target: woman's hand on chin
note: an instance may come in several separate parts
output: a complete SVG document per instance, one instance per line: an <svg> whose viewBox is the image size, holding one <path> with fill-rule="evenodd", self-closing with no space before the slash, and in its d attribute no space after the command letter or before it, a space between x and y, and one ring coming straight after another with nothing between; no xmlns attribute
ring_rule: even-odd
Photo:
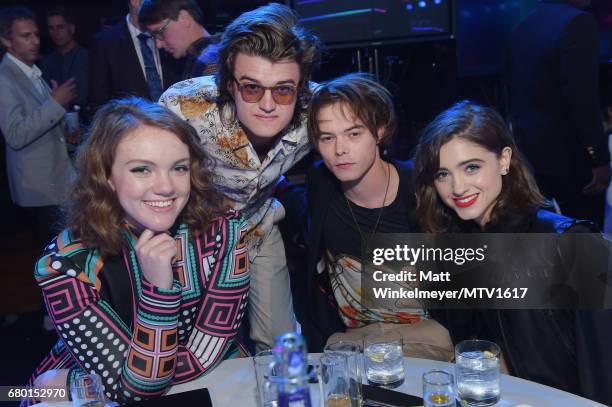
<svg viewBox="0 0 612 407"><path fill-rule="evenodd" d="M146 229L140 236L136 245L136 253L140 267L146 279L153 285L163 289L170 289L173 283L172 262L177 255L177 246L175 241L171 236L166 233L160 233L156 235L151 230Z"/></svg>

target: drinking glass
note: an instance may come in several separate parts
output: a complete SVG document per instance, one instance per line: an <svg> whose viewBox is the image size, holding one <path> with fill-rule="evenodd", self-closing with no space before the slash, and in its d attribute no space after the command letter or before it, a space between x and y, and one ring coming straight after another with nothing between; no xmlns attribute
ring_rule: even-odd
<svg viewBox="0 0 612 407"><path fill-rule="evenodd" d="M349 380L347 366L347 356L336 353L322 355L320 359L320 393L325 407L350 407L351 405Z"/></svg>
<svg viewBox="0 0 612 407"><path fill-rule="evenodd" d="M78 373L70 384L70 391L73 407L105 407L105 401L104 390L100 376L94 373Z"/></svg>
<svg viewBox="0 0 612 407"><path fill-rule="evenodd" d="M440 370L433 370L423 374L423 395L424 407L455 407L456 403L455 402L454 379L452 374L446 371Z"/></svg>
<svg viewBox="0 0 612 407"><path fill-rule="evenodd" d="M66 112L64 118L65 118L66 130L70 133L76 133L79 129L79 120L78 113L76 112Z"/></svg>
<svg viewBox="0 0 612 407"><path fill-rule="evenodd" d="M464 405L475 406L490 406L496 404L500 399L500 364L499 359L500 349L495 343L484 340L467 340L459 343L455 346L455 351L456 363L455 370L457 394L459 399Z"/></svg>
<svg viewBox="0 0 612 407"><path fill-rule="evenodd" d="M279 374L275 366L276 358L276 354L271 350L265 350L256 354L253 359L254 363L255 373L257 388L257 395L258 405L261 407L276 407L278 404L278 400L277 385L272 379Z"/></svg>
<svg viewBox="0 0 612 407"><path fill-rule="evenodd" d="M325 354L338 354L347 358L347 372L350 386L349 390L352 407L361 407L362 403L362 379L364 375L363 368L363 361L360 347L357 343L350 341L339 341L325 346L324 351Z"/></svg>
<svg viewBox="0 0 612 407"><path fill-rule="evenodd" d="M369 383L373 385L391 388L395 388L399 386L404 382L405 374L403 362L403 339L400 333L391 331L366 334L364 337L364 355L366 376Z"/></svg>

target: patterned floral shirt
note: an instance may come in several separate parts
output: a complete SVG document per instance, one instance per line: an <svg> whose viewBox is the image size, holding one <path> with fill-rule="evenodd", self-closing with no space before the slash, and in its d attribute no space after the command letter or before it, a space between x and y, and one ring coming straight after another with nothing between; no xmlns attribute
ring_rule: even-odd
<svg viewBox="0 0 612 407"><path fill-rule="evenodd" d="M213 76L205 76L186 80L175 84L162 95L160 103L168 108L192 125L196 130L203 146L215 162L213 170L215 184L235 205L245 218L248 226L247 240L251 261L257 254L259 246L272 229L275 212L281 208L281 204L273 196L277 181L282 174L288 170L311 150L305 126L305 116L300 127L283 135L261 161L238 120L222 121L219 108L214 101L217 95L217 91ZM223 117L231 117L228 111Z"/></svg>

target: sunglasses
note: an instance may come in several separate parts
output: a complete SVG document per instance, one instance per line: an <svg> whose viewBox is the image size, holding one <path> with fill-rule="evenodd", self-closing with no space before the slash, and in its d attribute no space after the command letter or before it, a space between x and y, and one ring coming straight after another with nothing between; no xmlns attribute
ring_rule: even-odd
<svg viewBox="0 0 612 407"><path fill-rule="evenodd" d="M166 19L166 21L163 25L156 29L151 31L149 31L149 33L152 37L156 39L163 40L164 35L165 31L169 24L172 20L170 19Z"/></svg>
<svg viewBox="0 0 612 407"><path fill-rule="evenodd" d="M291 104L295 101L297 93L297 88L289 85L279 85L271 87L267 87L252 83L241 84L236 78L233 78L244 102L249 103L257 103L262 99L266 91L270 90L274 102L281 105L287 105Z"/></svg>

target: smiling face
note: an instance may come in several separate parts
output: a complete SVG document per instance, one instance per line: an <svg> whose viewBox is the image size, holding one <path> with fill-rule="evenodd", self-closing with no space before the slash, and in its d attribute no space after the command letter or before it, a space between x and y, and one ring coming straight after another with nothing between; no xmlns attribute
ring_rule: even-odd
<svg viewBox="0 0 612 407"><path fill-rule="evenodd" d="M297 98L291 104L283 105L275 102L269 89L265 91L264 95L258 102L250 103L244 101L240 93L237 82L243 86L251 84L267 87L283 86L298 87L300 79L300 72L298 64L294 61L283 61L273 62L266 58L239 53L236 58L233 72L235 80L230 83L229 89L235 103L237 117L245 130L252 144L257 145L270 144L279 133L288 126L293 117Z"/></svg>
<svg viewBox="0 0 612 407"><path fill-rule="evenodd" d="M317 114L317 119L319 134L317 141L317 147L327 168L334 174L339 181L347 183L359 183L369 172L375 166L380 164L381 159L377 139L358 117L343 103L335 103L321 108Z"/></svg>
<svg viewBox="0 0 612 407"><path fill-rule="evenodd" d="M126 220L132 225L140 229L148 229L156 233L166 232L172 225L189 200L191 182L189 168L190 155L187 145L180 141L178 137L169 131L144 125L140 125L120 141L117 147L109 181L125 214Z"/></svg>
<svg viewBox="0 0 612 407"><path fill-rule="evenodd" d="M27 65L31 67L38 58L39 54L40 39L37 25L33 20L27 19L19 19L13 21L10 35L8 38L0 37L2 43L13 56Z"/></svg>
<svg viewBox="0 0 612 407"><path fill-rule="evenodd" d="M463 220L473 220L483 227L488 222L492 210L502 190L502 176L507 173L510 163L512 151L509 147L504 148L499 157L495 154L476 144L456 136L441 147L439 157L439 169L435 176L434 183L439 198Z"/></svg>

